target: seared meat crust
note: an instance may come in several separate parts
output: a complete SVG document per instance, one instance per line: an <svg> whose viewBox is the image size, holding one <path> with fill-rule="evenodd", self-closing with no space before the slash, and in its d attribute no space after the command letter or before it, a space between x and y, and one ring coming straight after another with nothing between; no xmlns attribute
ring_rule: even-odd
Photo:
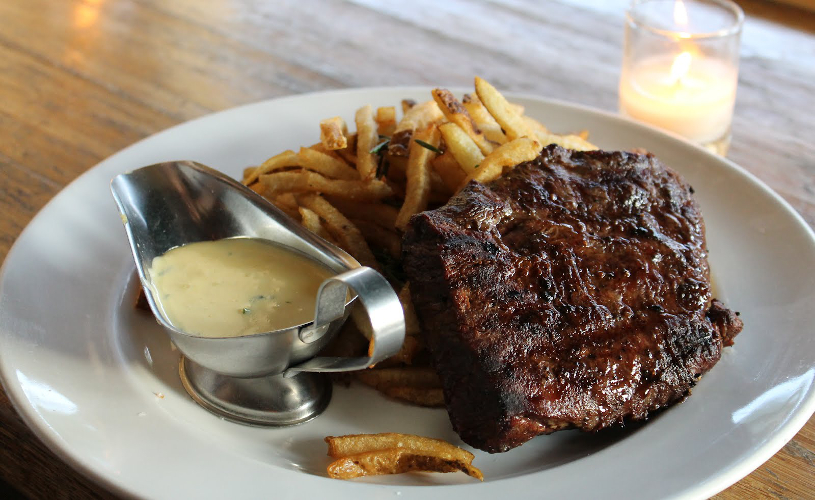
<svg viewBox="0 0 815 500"><path fill-rule="evenodd" d="M723 348L743 327L737 315L712 299L702 217L689 185L652 156L618 152L576 152L549 145L535 161L525 163L490 184L470 183L444 207L414 215L403 240L403 263L411 285L412 297L443 385L447 407L454 428L466 443L489 452L504 452L536 436L568 427L592 431L630 420L646 419L649 413L683 399L698 378L718 361Z"/></svg>

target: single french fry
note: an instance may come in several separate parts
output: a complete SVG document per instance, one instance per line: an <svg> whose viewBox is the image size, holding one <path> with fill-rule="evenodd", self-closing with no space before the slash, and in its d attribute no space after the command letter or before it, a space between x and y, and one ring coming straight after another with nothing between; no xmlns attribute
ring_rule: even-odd
<svg viewBox="0 0 815 500"><path fill-rule="evenodd" d="M441 138L438 127L430 124L428 127L416 133L414 139L411 143L406 175L407 179L405 200L399 212L396 223L397 228L404 231L410 217L426 208L431 190L430 171L430 161L436 153L422 145L419 141L438 149Z"/></svg>
<svg viewBox="0 0 815 500"><path fill-rule="evenodd" d="M388 164L387 178L391 180L402 181L406 179L407 156L397 156L391 155L389 151L386 155L386 160Z"/></svg>
<svg viewBox="0 0 815 500"><path fill-rule="evenodd" d="M405 320L405 326L406 336L414 336L420 334L420 330L419 323L411 297L410 290L410 283L406 283L399 292L398 296L403 308Z"/></svg>
<svg viewBox="0 0 815 500"><path fill-rule="evenodd" d="M383 390L390 387L438 388L441 388L441 382L435 371L429 367L396 367L392 368L379 368L356 371L356 377L363 383L379 390Z"/></svg>
<svg viewBox="0 0 815 500"><path fill-rule="evenodd" d="M442 388L405 387L401 386L386 387L382 391L386 396L419 406L440 408L445 406L445 402Z"/></svg>
<svg viewBox="0 0 815 500"><path fill-rule="evenodd" d="M316 150L311 148L301 148L298 154L297 159L298 165L305 169L313 171L334 179L353 180L357 180L359 177L357 173L353 168L348 166L344 161L333 156Z"/></svg>
<svg viewBox="0 0 815 500"><path fill-rule="evenodd" d="M317 142L309 146L304 146L300 149L305 148L309 149L325 154L330 155L335 158L340 159L333 151L329 149L321 142Z"/></svg>
<svg viewBox="0 0 815 500"><path fill-rule="evenodd" d="M298 205L292 193L287 193L272 195L265 192L264 191L263 196L279 209L295 220L300 221L300 214L298 210ZM257 183L262 186L262 183Z"/></svg>
<svg viewBox="0 0 815 500"><path fill-rule="evenodd" d="M410 109L414 106L416 105L416 101L412 99L402 99L401 102L402 113L405 114Z"/></svg>
<svg viewBox="0 0 815 500"><path fill-rule="evenodd" d="M407 434L390 433L363 434L334 437L330 435L324 439L328 445L328 455L336 459L327 469L331 477L347 479L353 477L380 473L397 473L418 470L449 472L460 470L482 481L483 475L480 470L473 466L474 454L442 440ZM418 469L403 463L399 464L402 457L413 455L418 462L424 462L426 466ZM402 453L395 455L394 450Z"/></svg>
<svg viewBox="0 0 815 500"><path fill-rule="evenodd" d="M397 181L393 179L386 178L385 181L389 186L393 192L392 198L404 200L405 196L405 180L402 180L402 182Z"/></svg>
<svg viewBox="0 0 815 500"><path fill-rule="evenodd" d="M276 196L272 199L272 203L279 207L284 207L296 211L298 210L299 206L293 193L283 193Z"/></svg>
<svg viewBox="0 0 815 500"><path fill-rule="evenodd" d="M459 165L449 148L442 155L438 155L431 161L431 165L449 191L454 193L461 184L467 175Z"/></svg>
<svg viewBox="0 0 815 500"><path fill-rule="evenodd" d="M475 89L480 100L486 108L503 130L508 140L511 141L524 136L530 137L534 137L534 135L520 115L516 112L516 108L512 106L498 90L486 81L476 76L475 81Z"/></svg>
<svg viewBox="0 0 815 500"><path fill-rule="evenodd" d="M247 167L243 169L242 174L242 180L241 182L248 186L244 181L250 177L257 169L257 166L253 166L251 167Z"/></svg>
<svg viewBox="0 0 815 500"><path fill-rule="evenodd" d="M440 132L448 150L452 153L458 164L464 171L467 174L474 172L485 158L479 147L465 131L456 123L449 122L439 126Z"/></svg>
<svg viewBox="0 0 815 500"><path fill-rule="evenodd" d="M396 127L397 122L396 119L396 112L395 107L391 106L386 107L381 107L377 108L376 113L375 120L377 124L377 129L378 135L390 137L393 133Z"/></svg>
<svg viewBox="0 0 815 500"><path fill-rule="evenodd" d="M352 321L358 330L364 337L370 341L373 339L373 332L370 320L366 309L357 301L352 307L350 316Z"/></svg>
<svg viewBox="0 0 815 500"><path fill-rule="evenodd" d="M500 126L479 100L477 95L469 94L464 94L462 101L463 105L484 135L487 139L500 145L506 143L507 139Z"/></svg>
<svg viewBox="0 0 815 500"><path fill-rule="evenodd" d="M319 217L316 213L309 209L305 207L298 207L298 210L301 216L301 224L307 229L312 232L316 234L322 229Z"/></svg>
<svg viewBox="0 0 815 500"><path fill-rule="evenodd" d="M332 357L352 357L363 356L367 351L369 342L358 330L353 322L347 321L336 335L321 352L321 355ZM348 375L352 374L354 372L349 372Z"/></svg>
<svg viewBox="0 0 815 500"><path fill-rule="evenodd" d="M366 241L371 248L385 250L391 257L397 260L401 260L401 237L398 233L366 220L351 218L351 220L358 228L363 235Z"/></svg>
<svg viewBox="0 0 815 500"><path fill-rule="evenodd" d="M336 240L341 247L357 259L362 264L379 270L379 265L358 228L339 211L321 196L314 194L297 195L297 200L299 204L313 211L325 221L325 226L328 231Z"/></svg>
<svg viewBox="0 0 815 500"><path fill-rule="evenodd" d="M574 134L562 135L553 134L544 126L539 122L529 117L524 116L523 118L527 123L529 127L533 132L535 137L542 146L553 144L557 144L564 148L582 151L597 150L599 148L591 143L585 138L579 135Z"/></svg>
<svg viewBox="0 0 815 500"><path fill-rule="evenodd" d="M320 217L313 211L305 207L297 207L301 218L301 223L305 228L324 239L331 240L330 236L324 227L320 224Z"/></svg>
<svg viewBox="0 0 815 500"><path fill-rule="evenodd" d="M431 192L428 200L428 204L435 203L439 200L441 204L445 204L448 200L456 191L449 189L440 176L432 167L429 170L431 188ZM433 159L432 157L431 164Z"/></svg>
<svg viewBox="0 0 815 500"><path fill-rule="evenodd" d="M415 105L405 112L395 129L388 147L388 152L394 156L408 156L411 137L415 131L422 130L432 123L438 123L445 117L434 100Z"/></svg>
<svg viewBox="0 0 815 500"><path fill-rule="evenodd" d="M356 140L357 136L356 133L352 133L347 136L347 140L348 146L342 149L332 151L349 165L354 168L356 168L357 157L356 154L356 147L357 143Z"/></svg>
<svg viewBox="0 0 815 500"><path fill-rule="evenodd" d="M437 88L432 91L433 98L448 121L458 125L461 129L477 146L483 154L488 154L495 149L495 145L488 140L478 128L466 109L462 104L449 90Z"/></svg>
<svg viewBox="0 0 815 500"><path fill-rule="evenodd" d="M281 168L297 166L297 154L290 150L286 150L268 159L255 169L255 171L248 176L245 176L243 183L245 185L249 185L255 182L260 176Z"/></svg>
<svg viewBox="0 0 815 500"><path fill-rule="evenodd" d="M350 201L346 198L334 196L325 196L328 201L350 219L357 219L366 221L391 230L395 228L395 224L398 213L398 209L390 205L382 203L366 203Z"/></svg>
<svg viewBox="0 0 815 500"><path fill-rule="evenodd" d="M483 475L480 470L469 464L453 460L449 460L436 456L416 453L400 448L393 449L381 450L362 453L337 459L328 466L327 470L329 477L336 479L348 479L371 475L395 474L418 471L433 472L454 472L461 471L483 482Z"/></svg>
<svg viewBox="0 0 815 500"><path fill-rule="evenodd" d="M360 434L340 436L329 436L325 438L328 448L328 457L339 458L365 452L396 448L400 448L417 452L429 452L448 459L471 463L474 458L473 454L448 442L442 440L409 434L397 433L379 433L377 434Z"/></svg>
<svg viewBox="0 0 815 500"><path fill-rule="evenodd" d="M545 134L538 134L537 137L538 141L543 145L556 144L564 148L581 151L587 151L598 150L598 147L579 136L571 134L567 135Z"/></svg>
<svg viewBox="0 0 815 500"><path fill-rule="evenodd" d="M411 336L406 336L403 342L401 349L396 354L377 364L377 369L381 369L395 367L402 367L406 365L413 365L415 358L424 350L425 345L421 337L415 335Z"/></svg>
<svg viewBox="0 0 815 500"><path fill-rule="evenodd" d="M393 191L386 183L375 179L367 182L358 181L330 179L320 174L306 170L286 172L279 172L261 176L260 179L266 189L265 194L271 195L284 192L292 192L299 193L316 192L340 196L351 200L368 201L376 201L390 196Z"/></svg>
<svg viewBox="0 0 815 500"><path fill-rule="evenodd" d="M471 179L482 183L491 181L501 176L505 168L513 167L517 164L535 159L540 153L541 148L539 143L534 140L527 137L521 137L505 144L499 147L492 153L486 157L479 167L467 177L460 187L464 187Z"/></svg>
<svg viewBox="0 0 815 500"><path fill-rule="evenodd" d="M346 148L348 144L347 138L348 130L346 123L340 116L331 118L320 121L320 142L329 150L334 150Z"/></svg>
<svg viewBox="0 0 815 500"><path fill-rule="evenodd" d="M356 112L355 119L357 130L357 145L356 154L357 158L356 165L360 178L364 180L371 180L375 178L377 167L377 157L370 152L378 144L378 136L374 119L371 105L365 105Z"/></svg>

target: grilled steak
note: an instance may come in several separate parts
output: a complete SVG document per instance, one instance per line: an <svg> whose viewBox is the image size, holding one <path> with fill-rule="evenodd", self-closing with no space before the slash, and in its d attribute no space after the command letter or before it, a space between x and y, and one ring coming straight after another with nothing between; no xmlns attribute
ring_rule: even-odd
<svg viewBox="0 0 815 500"><path fill-rule="evenodd" d="M682 400L701 375L718 361L723 349L741 329L742 322L711 295L703 221L690 185L652 156L618 152L576 152L549 145L538 159L517 166L513 171L488 184L470 183L444 207L414 215L403 239L403 260L418 314L443 385L447 408L454 428L468 445L491 452L504 452L538 435L570 427L593 431L626 421L646 419L649 413Z"/></svg>

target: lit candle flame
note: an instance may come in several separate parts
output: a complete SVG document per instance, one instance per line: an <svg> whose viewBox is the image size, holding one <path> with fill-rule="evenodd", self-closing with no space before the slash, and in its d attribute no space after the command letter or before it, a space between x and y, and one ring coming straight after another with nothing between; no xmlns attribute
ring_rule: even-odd
<svg viewBox="0 0 815 500"><path fill-rule="evenodd" d="M681 0L676 0L674 4L673 15L675 23L679 26L683 27L687 27L688 23L688 15L687 10L683 1Z"/></svg>
<svg viewBox="0 0 815 500"><path fill-rule="evenodd" d="M678 84L689 71L692 61L692 56L690 52L685 51L675 57L670 70L670 74L674 85Z"/></svg>

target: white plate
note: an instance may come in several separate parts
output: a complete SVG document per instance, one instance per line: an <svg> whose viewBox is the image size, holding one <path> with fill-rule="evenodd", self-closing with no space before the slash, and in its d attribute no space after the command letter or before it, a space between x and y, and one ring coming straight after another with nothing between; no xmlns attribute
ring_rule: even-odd
<svg viewBox="0 0 815 500"><path fill-rule="evenodd" d="M225 422L196 406L182 389L177 376L177 355L154 322L133 310L132 256L108 186L110 179L121 172L164 160L185 159L197 160L233 175L281 150L318 141L318 120L340 114L352 123L354 110L362 104L395 105L403 98L429 99L429 88L357 89L291 97L233 109L174 127L126 149L97 165L56 196L27 227L5 260L0 285L0 375L12 402L37 435L71 465L116 492L154 498L401 498L498 497L605 498L707 497L735 482L769 458L803 426L812 413L815 342L810 320L815 288L815 242L812 231L782 199L739 167L675 138L609 114L567 104L515 95L530 113L557 131L590 129L592 141L609 150L645 146L686 177L695 188L707 223L710 259L719 295L728 306L741 311L746 328L694 390L693 397L644 424L594 435L571 431L537 438L503 455L476 454L475 464L486 473L482 484L460 474L405 474L344 482L327 479L324 436L364 432L400 431L438 437L459 443L443 410L415 408L388 401L364 387L337 387L328 411L310 424L284 429L259 429Z"/></svg>

